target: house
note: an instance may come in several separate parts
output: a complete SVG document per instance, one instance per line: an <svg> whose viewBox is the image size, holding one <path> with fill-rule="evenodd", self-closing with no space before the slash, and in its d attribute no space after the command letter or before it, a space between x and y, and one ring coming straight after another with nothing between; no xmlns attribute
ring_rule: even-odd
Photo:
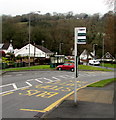
<svg viewBox="0 0 116 120"><path fill-rule="evenodd" d="M106 62L104 61L109 62L115 61L115 58L109 53L111 52L107 52L103 57L102 55L101 61L102 61Z"/></svg>
<svg viewBox="0 0 116 120"><path fill-rule="evenodd" d="M6 55L8 53L13 53L14 51L12 44L13 43L0 43L0 51L4 51Z"/></svg>
<svg viewBox="0 0 116 120"><path fill-rule="evenodd" d="M27 45L18 50L17 49L15 50L14 51L15 56L19 56L23 57L31 55L30 56L30 57L34 57L45 58L51 58L49 57L55 53L52 52L46 48L42 46L38 45L27 44Z"/></svg>
<svg viewBox="0 0 116 120"><path fill-rule="evenodd" d="M81 54L79 57L80 59L80 63L87 63L89 59L90 60L93 59L93 54L91 53L87 53L89 52L85 49Z"/></svg>

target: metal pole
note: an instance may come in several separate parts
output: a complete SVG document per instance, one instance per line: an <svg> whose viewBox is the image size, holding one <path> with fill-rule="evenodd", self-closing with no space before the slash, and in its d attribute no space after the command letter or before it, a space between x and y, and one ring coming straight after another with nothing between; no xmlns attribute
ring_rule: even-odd
<svg viewBox="0 0 116 120"><path fill-rule="evenodd" d="M35 54L36 50L35 43L34 41L34 58L33 61L35 65Z"/></svg>
<svg viewBox="0 0 116 120"><path fill-rule="evenodd" d="M95 45L96 45L98 44L93 44L93 48L94 60L96 56Z"/></svg>
<svg viewBox="0 0 116 120"><path fill-rule="evenodd" d="M104 68L104 60L103 62L104 54L104 35L103 37L103 43L102 54L102 64Z"/></svg>
<svg viewBox="0 0 116 120"><path fill-rule="evenodd" d="M31 19L31 13L33 12L29 13L29 55L28 59L29 63L28 65L30 68L30 46L31 34L31 23L30 25ZM40 11L36 11L33 13L37 12L40 13Z"/></svg>
<svg viewBox="0 0 116 120"><path fill-rule="evenodd" d="M42 40L42 48L43 46L44 40Z"/></svg>
<svg viewBox="0 0 116 120"><path fill-rule="evenodd" d="M59 45L59 54L61 54L62 48L63 43L61 42Z"/></svg>
<svg viewBox="0 0 116 120"><path fill-rule="evenodd" d="M77 69L78 65L77 52L77 41L78 37L77 33L77 29L75 27L75 81L74 94L74 103L77 104L77 83L78 71L78 67Z"/></svg>
<svg viewBox="0 0 116 120"><path fill-rule="evenodd" d="M42 40L42 52L43 54L43 50L44 40ZM46 55L45 56L46 58Z"/></svg>
<svg viewBox="0 0 116 120"><path fill-rule="evenodd" d="M61 52L61 42L59 45L59 55Z"/></svg>
<svg viewBox="0 0 116 120"><path fill-rule="evenodd" d="M31 32L30 27L30 12L29 15L29 64L28 64L30 68L30 36Z"/></svg>
<svg viewBox="0 0 116 120"><path fill-rule="evenodd" d="M94 45L96 44L93 44L93 50L94 60L95 58L95 52Z"/></svg>

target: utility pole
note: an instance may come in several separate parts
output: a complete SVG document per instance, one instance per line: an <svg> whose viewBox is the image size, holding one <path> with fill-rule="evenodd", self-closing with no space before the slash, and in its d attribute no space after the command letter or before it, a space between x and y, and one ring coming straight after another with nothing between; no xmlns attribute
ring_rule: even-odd
<svg viewBox="0 0 116 120"><path fill-rule="evenodd" d="M29 19L28 17L29 21L29 27L28 25L29 31L29 37L28 35L29 43L29 55L28 59L29 63L28 65L30 68L30 47L31 35L31 23L30 25L31 21L31 14L36 12L40 13L40 11L36 11L34 12L30 12L29 15Z"/></svg>
<svg viewBox="0 0 116 120"><path fill-rule="evenodd" d="M105 33L101 34L103 35L102 48L102 65L104 68L104 60L103 62L104 54L104 39Z"/></svg>
<svg viewBox="0 0 116 120"><path fill-rule="evenodd" d="M29 14L29 59L28 57L29 61L28 59L29 63L28 65L30 68L30 36L31 32L30 27L30 12Z"/></svg>
<svg viewBox="0 0 116 120"><path fill-rule="evenodd" d="M36 51L35 42L34 43L34 58L33 61L35 65L35 55Z"/></svg>
<svg viewBox="0 0 116 120"><path fill-rule="evenodd" d="M62 48L63 43L61 42L60 41L59 48L59 54L61 54Z"/></svg>
<svg viewBox="0 0 116 120"><path fill-rule="evenodd" d="M93 44L93 49L94 59L96 59L96 55L95 46L99 44Z"/></svg>

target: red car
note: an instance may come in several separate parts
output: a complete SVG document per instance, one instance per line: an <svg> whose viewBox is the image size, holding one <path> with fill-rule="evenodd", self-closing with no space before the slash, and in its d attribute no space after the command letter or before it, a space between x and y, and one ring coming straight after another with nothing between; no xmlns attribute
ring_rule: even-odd
<svg viewBox="0 0 116 120"><path fill-rule="evenodd" d="M59 65L55 68L58 70L69 70L73 72L74 70L74 63L64 63L63 65Z"/></svg>

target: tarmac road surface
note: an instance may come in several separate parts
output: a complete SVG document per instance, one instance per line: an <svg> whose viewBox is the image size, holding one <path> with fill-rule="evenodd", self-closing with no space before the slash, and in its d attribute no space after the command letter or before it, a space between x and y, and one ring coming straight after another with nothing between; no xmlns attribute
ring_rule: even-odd
<svg viewBox="0 0 116 120"><path fill-rule="evenodd" d="M34 118L38 113L43 114L52 109L60 103L58 102L60 102L74 92L74 80L75 80L73 72L65 71L23 71L21 72L9 72L3 75L2 78L2 85L0 86L2 89L0 96L2 96L2 117L5 118ZM79 72L79 76L77 79L77 89L78 89L91 83L96 81L111 78L115 77L113 72L103 72L99 71L97 72L81 71Z"/></svg>

